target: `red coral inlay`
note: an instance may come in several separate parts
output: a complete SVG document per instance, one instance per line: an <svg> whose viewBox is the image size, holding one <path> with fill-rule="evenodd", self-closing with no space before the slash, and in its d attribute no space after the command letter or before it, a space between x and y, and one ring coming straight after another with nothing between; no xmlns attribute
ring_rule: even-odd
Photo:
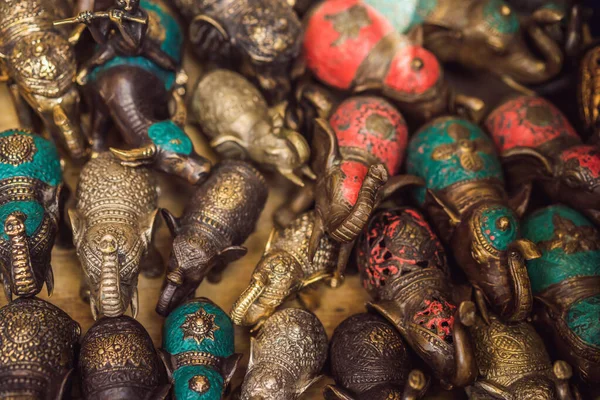
<svg viewBox="0 0 600 400"><path fill-rule="evenodd" d="M589 176L593 179L600 179L600 152L596 146L583 145L572 147L562 152L560 157L565 163L572 159L576 159L578 162L580 167L588 170Z"/></svg>
<svg viewBox="0 0 600 400"><path fill-rule="evenodd" d="M441 78L441 68L439 62L435 56L427 50L422 47L414 45L410 45L400 49L395 55L390 65L390 68L384 80L384 84L395 91L401 96L414 95L420 95L435 87L438 82Z"/></svg>
<svg viewBox="0 0 600 400"><path fill-rule="evenodd" d="M511 100L498 107L488 116L485 125L500 152L508 150L518 146L531 147L535 148L551 140L563 137L579 139L578 135L567 119L556 107L546 100L540 97L530 97L522 96Z"/></svg>
<svg viewBox="0 0 600 400"><path fill-rule="evenodd" d="M413 320L416 324L420 324L431 331L435 332L441 339L446 340L450 337L454 323L454 312L456 306L445 301L441 302L438 300L424 300L425 307L422 311L415 313Z"/></svg>
<svg viewBox="0 0 600 400"><path fill-rule="evenodd" d="M368 171L367 167L361 163L353 161L345 161L340 165L341 169L345 175L342 186L342 194L345 200L353 207L356 202L361 188Z"/></svg>

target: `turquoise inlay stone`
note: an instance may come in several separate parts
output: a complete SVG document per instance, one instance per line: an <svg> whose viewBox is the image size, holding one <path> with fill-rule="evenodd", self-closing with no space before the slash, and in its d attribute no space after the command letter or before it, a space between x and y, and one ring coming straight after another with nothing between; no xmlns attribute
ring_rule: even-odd
<svg viewBox="0 0 600 400"><path fill-rule="evenodd" d="M415 26L423 23L431 12L437 7L438 0L364 0L365 3L368 4L384 15L396 30L401 33L406 33Z"/></svg>
<svg viewBox="0 0 600 400"><path fill-rule="evenodd" d="M215 304L209 302L205 299L196 299L183 304L175 309L166 319L163 330L163 348L168 352L173 355L191 351L208 353L216 357L226 358L232 355L234 351L234 338L233 325L227 314ZM218 372L207 366L192 365L179 368L173 373L176 398L180 400L215 400L220 399L223 388L223 379ZM203 383L202 388L208 388L200 393L192 389L199 380Z"/></svg>
<svg viewBox="0 0 600 400"><path fill-rule="evenodd" d="M505 206L495 205L483 210L479 215L480 227L481 232L488 242L496 249L500 251L505 251L508 247L508 245L517 239L519 234L519 226L513 210ZM499 227L505 226L504 230ZM500 220L505 217L505 221Z"/></svg>
<svg viewBox="0 0 600 400"><path fill-rule="evenodd" d="M175 152L179 154L190 155L193 150L193 145L190 139L184 131L171 120L167 120L158 122L151 125L148 130L148 134L151 140L158 146L167 151Z"/></svg>
<svg viewBox="0 0 600 400"><path fill-rule="evenodd" d="M26 235L30 237L34 235L42 223L45 213L44 207L38 203L33 201L13 201L0 206L0 237L5 240L10 240L4 229L4 224L7 217L14 212L21 212L26 215L25 228Z"/></svg>
<svg viewBox="0 0 600 400"><path fill-rule="evenodd" d="M483 9L483 18L487 25L492 29L502 34L515 34L519 29L519 22L515 12L502 0L489 0ZM508 7L511 11L511 13L507 15L503 15L502 12L503 7Z"/></svg>
<svg viewBox="0 0 600 400"><path fill-rule="evenodd" d="M62 181L62 174L59 155L54 144L38 135L18 130L8 130L0 133L0 180L17 177L27 177L39 180L51 186L58 186Z"/></svg>
<svg viewBox="0 0 600 400"><path fill-rule="evenodd" d="M443 117L435 120L422 128L410 141L407 154L407 172L423 178L426 182L426 188L434 190L440 190L456 183L488 178L495 178L503 182L503 177L501 165L495 153L493 144L487 135L477 126L467 121L453 117ZM425 187L414 190L415 197L422 203L424 202Z"/></svg>
<svg viewBox="0 0 600 400"><path fill-rule="evenodd" d="M566 319L567 324L577 336L581 338L585 342L597 348L600 348L600 295L583 299L572 305L567 314Z"/></svg>
<svg viewBox="0 0 600 400"><path fill-rule="evenodd" d="M522 224L522 236L537 244L542 253L542 257L527 261L527 267L534 294L538 294L550 286L561 282L567 279L582 276L595 276L600 275L600 250L586 250L595 247L595 243L598 237L598 232L591 222L578 212L568 207L558 205L544 208L533 213Z"/></svg>
<svg viewBox="0 0 600 400"><path fill-rule="evenodd" d="M158 17L159 23L150 23L149 31L156 29L158 37L163 38L160 46L163 51L180 64L183 42L183 33L175 17L166 9L161 4L146 0L141 0L140 5L148 12L150 19ZM127 65L135 66L146 70L154 74L164 82L167 90L171 89L175 80L175 72L164 70L151 61L141 56L131 57L122 57L118 56L91 71L89 75L89 81L95 80L100 73L116 66Z"/></svg>

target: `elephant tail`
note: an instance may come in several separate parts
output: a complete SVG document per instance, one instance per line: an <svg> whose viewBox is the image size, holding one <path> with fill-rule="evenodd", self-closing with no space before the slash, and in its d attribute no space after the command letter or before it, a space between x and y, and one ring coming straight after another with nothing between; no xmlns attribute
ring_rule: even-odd
<svg viewBox="0 0 600 400"><path fill-rule="evenodd" d="M37 287L36 280L31 261L29 247L25 230L25 225L26 215L20 212L14 212L6 218L4 226L5 233L10 237L10 247L12 279L16 296L28 296L35 295L37 291Z"/></svg>
<svg viewBox="0 0 600 400"><path fill-rule="evenodd" d="M120 285L120 279L118 267L117 240L111 235L105 235L102 239L100 245L100 249L102 253L102 261L100 283L100 303L102 314L109 317L115 317L124 314L124 308L121 300Z"/></svg>

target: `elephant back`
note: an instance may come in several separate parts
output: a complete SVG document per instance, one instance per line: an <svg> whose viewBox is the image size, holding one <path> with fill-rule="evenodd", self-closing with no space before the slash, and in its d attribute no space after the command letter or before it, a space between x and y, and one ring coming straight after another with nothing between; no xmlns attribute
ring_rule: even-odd
<svg viewBox="0 0 600 400"><path fill-rule="evenodd" d="M224 380L219 371L225 359L234 354L234 337L233 324L225 312L210 300L203 298L198 298L187 302L178 307L170 313L165 322L163 329L163 348L175 358L175 369L172 374L174 383L174 394L177 399L187 399L208 400L220 398L223 390Z"/></svg>
<svg viewBox="0 0 600 400"><path fill-rule="evenodd" d="M252 127L255 123L261 120L269 120L267 103L257 88L241 75L235 72L223 69L218 69L208 73L200 79L194 92L192 103L192 111L204 134L213 139L222 135L235 135L244 141L252 140L248 127Z"/></svg>
<svg viewBox="0 0 600 400"><path fill-rule="evenodd" d="M127 316L111 318L104 318L95 323L86 334L82 341L79 362L79 369L82 381L82 387L85 398L98 400L111 398L115 389L134 398L145 398L161 384L166 384L166 375L164 369L148 333L140 323Z"/></svg>
<svg viewBox="0 0 600 400"><path fill-rule="evenodd" d="M410 140L408 148L407 173L422 177L426 183L425 188L420 188L415 190L416 197L422 204L425 199L425 189L437 191L445 189L453 185L482 180L493 180L503 185L504 181L501 164L495 152L494 146L490 138L478 127L472 123L455 117L442 117L434 120L420 129Z"/></svg>
<svg viewBox="0 0 600 400"><path fill-rule="evenodd" d="M437 0L420 0L403 2L394 0L364 0L364 2L372 7L382 14L386 16L396 31L402 33L406 33L416 26L424 23L429 15L433 13L439 3L444 2Z"/></svg>
<svg viewBox="0 0 600 400"><path fill-rule="evenodd" d="M61 398L60 387L67 374L74 366L75 348L79 340L80 326L63 311L50 303L36 298L19 298L0 309L0 343L0 398Z"/></svg>
<svg viewBox="0 0 600 400"><path fill-rule="evenodd" d="M265 179L258 170L246 162L234 160L224 160L215 167L206 182L197 189L183 214L183 225L190 224L198 224L206 226L208 230L212 231L216 230L235 244L242 244L254 230L256 223L265 204L268 194L268 190Z"/></svg>
<svg viewBox="0 0 600 400"><path fill-rule="evenodd" d="M564 115L553 105L542 97L532 96L521 96L509 100L497 107L487 118L485 125L494 140L497 149L501 153L516 147L527 147L536 148L549 153L554 153L572 144L580 143L580 139L576 132Z"/></svg>
<svg viewBox="0 0 600 400"><path fill-rule="evenodd" d="M183 43L183 31L174 13L166 6L164 2L156 0L141 0L140 5L148 14L148 28L146 40L152 40L160 45L160 49L164 52L176 62L180 64L182 59ZM93 69L90 73L88 77L90 81L96 80L101 73L108 71L115 67L124 65L145 70L155 75L164 83L166 90L170 90L173 86L175 82L175 72L163 69L149 59L142 56L116 56L104 64Z"/></svg>
<svg viewBox="0 0 600 400"><path fill-rule="evenodd" d="M330 347L330 359L332 375L336 383L356 394L360 394L381 385L390 384L403 388L410 369L410 361L406 345L397 330L381 317L373 314L361 313L350 317L343 321L335 330L332 337Z"/></svg>

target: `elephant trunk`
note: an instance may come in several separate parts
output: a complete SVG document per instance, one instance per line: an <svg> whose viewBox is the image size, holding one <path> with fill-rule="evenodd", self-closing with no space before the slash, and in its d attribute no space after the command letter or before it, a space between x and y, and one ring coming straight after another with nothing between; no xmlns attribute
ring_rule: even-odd
<svg viewBox="0 0 600 400"><path fill-rule="evenodd" d="M266 287L266 278L261 274L256 274L253 278L253 282L248 287L240 296L233 306L230 315L233 322L237 325L246 325L245 317L250 308L264 291Z"/></svg>
<svg viewBox="0 0 600 400"><path fill-rule="evenodd" d="M370 167L360 190L356 203L345 218L331 231L330 236L335 240L341 243L348 243L356 239L363 229L376 205L378 198L378 192L382 185L386 183L388 178L388 174L385 166L381 164L377 164Z"/></svg>
<svg viewBox="0 0 600 400"><path fill-rule="evenodd" d="M120 279L118 267L117 242L115 238L111 235L105 235L102 239L100 245L100 249L102 253L102 259L100 283L99 295L100 297L99 302L101 311L104 316L111 317L121 316L124 312L124 308L121 300Z"/></svg>
<svg viewBox="0 0 600 400"><path fill-rule="evenodd" d="M57 105L52 108L52 113L54 124L59 130L61 134L61 137L71 157L76 160L82 160L86 158L88 153L88 143L81 131L79 124L75 121L70 120L68 115L64 108L60 105Z"/></svg>
<svg viewBox="0 0 600 400"><path fill-rule="evenodd" d="M506 321L522 321L530 314L533 304L533 297L528 272L524 261L539 258L541 254L533 242L525 239L519 239L509 245L507 258L509 273L512 284L513 296L512 307L506 317Z"/></svg>
<svg viewBox="0 0 600 400"><path fill-rule="evenodd" d="M25 224L26 216L20 212L16 212L9 215L5 222L4 229L10 240L11 270L12 274L13 290L17 296L28 296L36 294L37 290L37 283L30 257L30 253L25 230Z"/></svg>
<svg viewBox="0 0 600 400"><path fill-rule="evenodd" d="M473 326L475 319L475 306L472 302L468 301L460 304L455 316L455 320L452 333L455 352L455 358L456 368L452 383L455 387L463 387L472 384L476 379L478 371L469 333L467 331L466 326Z"/></svg>

